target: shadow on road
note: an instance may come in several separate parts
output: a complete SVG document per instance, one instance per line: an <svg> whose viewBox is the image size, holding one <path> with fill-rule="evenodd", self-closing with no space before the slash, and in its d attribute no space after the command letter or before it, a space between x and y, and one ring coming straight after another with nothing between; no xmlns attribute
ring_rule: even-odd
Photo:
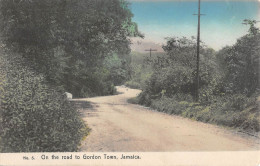
<svg viewBox="0 0 260 166"><path fill-rule="evenodd" d="M96 109L98 106L92 102L80 100L71 100L70 102L75 106L77 110L79 110L80 113L83 118L85 117L89 117L98 116L97 113L97 109Z"/></svg>
<svg viewBox="0 0 260 166"><path fill-rule="evenodd" d="M93 103L88 101L78 100L71 100L70 102L78 109L90 109L94 108Z"/></svg>

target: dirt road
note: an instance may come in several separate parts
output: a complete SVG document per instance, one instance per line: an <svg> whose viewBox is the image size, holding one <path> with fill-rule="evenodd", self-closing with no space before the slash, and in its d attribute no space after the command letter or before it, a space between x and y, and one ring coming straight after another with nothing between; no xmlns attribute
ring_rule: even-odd
<svg viewBox="0 0 260 166"><path fill-rule="evenodd" d="M259 150L259 141L255 138L243 137L228 130L212 125L194 121L176 116L169 115L151 110L141 106L127 103L127 99L135 96L141 91L122 87L116 87L121 94L113 96L98 97L74 100L82 104L82 112L83 118L92 130L86 140L82 141L81 151L165 151L201 151L238 150ZM90 104L86 102L87 100Z"/></svg>

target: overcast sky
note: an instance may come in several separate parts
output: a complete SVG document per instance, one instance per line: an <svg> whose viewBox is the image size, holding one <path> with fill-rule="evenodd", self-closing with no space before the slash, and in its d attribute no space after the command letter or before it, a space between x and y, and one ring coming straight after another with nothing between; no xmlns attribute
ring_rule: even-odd
<svg viewBox="0 0 260 166"><path fill-rule="evenodd" d="M135 39L134 42L138 41L145 43L145 47L150 46L147 43L156 44L161 44L166 42L165 37L176 36L180 37L183 36L189 37L197 35L197 17L192 14L197 13L197 1L177 0L160 1L158 0L130 0L131 2L130 7L134 15L133 21L137 22L140 31L145 34L145 40ZM255 19L260 20L260 2L255 0L247 1L219 1L207 0L209 1L201 0L201 13L207 14L201 17L201 38L208 46L217 50L225 46L234 44L238 38L246 34L248 27L242 23L244 19ZM139 43L138 48L142 44Z"/></svg>

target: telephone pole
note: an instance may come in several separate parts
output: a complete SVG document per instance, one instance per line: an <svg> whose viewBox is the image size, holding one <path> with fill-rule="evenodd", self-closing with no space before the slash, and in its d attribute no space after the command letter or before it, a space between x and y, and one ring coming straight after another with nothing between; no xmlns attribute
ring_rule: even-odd
<svg viewBox="0 0 260 166"><path fill-rule="evenodd" d="M146 50L144 51L149 51L150 53L150 57L151 59L151 55L152 51L158 51L155 49L150 49L152 48Z"/></svg>
<svg viewBox="0 0 260 166"><path fill-rule="evenodd" d="M192 14L194 15L198 15L198 22L197 37L197 58L196 65L197 63L196 76L196 94L195 99L198 103L199 99L199 86L200 88L199 83L199 68L200 62L199 64L200 58L199 56L200 52L200 17L201 15L205 15L206 14L201 14L200 11L200 0L198 0L198 14Z"/></svg>

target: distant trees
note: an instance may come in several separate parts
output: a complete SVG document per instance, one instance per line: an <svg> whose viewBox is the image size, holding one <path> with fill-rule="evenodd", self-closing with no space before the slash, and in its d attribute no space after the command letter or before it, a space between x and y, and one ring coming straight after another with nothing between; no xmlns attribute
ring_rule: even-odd
<svg viewBox="0 0 260 166"><path fill-rule="evenodd" d="M106 91L104 87L113 87L110 83L106 81L110 73L105 72L104 59L114 54L120 57L120 61L125 61L130 52L129 46L130 42L128 36L142 36L137 29L137 25L131 21L132 14L128 7L128 3L123 0L113 0L109 1L99 0L78 0L74 1L66 0L36 0L32 1L28 0L16 0L12 1L6 0L0 0L1 37L6 47L20 54L28 63L36 71L43 74L51 85L58 87L70 92L75 96L81 97L85 96L100 95L111 93L112 89Z"/></svg>

